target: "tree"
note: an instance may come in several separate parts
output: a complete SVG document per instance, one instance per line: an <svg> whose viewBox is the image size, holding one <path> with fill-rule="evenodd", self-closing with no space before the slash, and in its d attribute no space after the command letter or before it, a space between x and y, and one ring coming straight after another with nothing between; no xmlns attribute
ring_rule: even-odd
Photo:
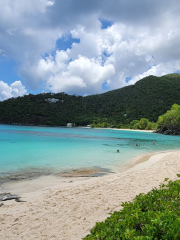
<svg viewBox="0 0 180 240"><path fill-rule="evenodd" d="M139 122L140 125L140 129L144 129L143 130L147 128L149 121L149 120L145 118L141 118Z"/></svg>
<svg viewBox="0 0 180 240"><path fill-rule="evenodd" d="M138 129L140 125L139 124L139 120L134 120L130 122L130 129Z"/></svg>
<svg viewBox="0 0 180 240"><path fill-rule="evenodd" d="M169 110L163 115L158 118L157 125L157 131L155 132L159 133L175 135L180 135L180 105L176 104L173 104L171 108L171 110Z"/></svg>

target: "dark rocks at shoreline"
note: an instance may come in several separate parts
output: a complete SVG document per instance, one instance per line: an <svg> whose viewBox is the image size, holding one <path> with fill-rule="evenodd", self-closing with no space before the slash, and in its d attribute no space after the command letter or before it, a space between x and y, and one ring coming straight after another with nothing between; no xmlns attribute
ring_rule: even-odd
<svg viewBox="0 0 180 240"><path fill-rule="evenodd" d="M1 191L0 196L0 201L2 201L4 197L8 194L11 194L9 193L2 193Z"/></svg>
<svg viewBox="0 0 180 240"><path fill-rule="evenodd" d="M18 195L14 195L10 193L0 193L0 201L1 201L15 200L17 202L21 202L20 197ZM2 204L4 203L0 203L0 206L4 205Z"/></svg>
<svg viewBox="0 0 180 240"><path fill-rule="evenodd" d="M159 128L154 132L157 133L167 135L180 135L180 129L176 128L172 128L162 127L163 128Z"/></svg>

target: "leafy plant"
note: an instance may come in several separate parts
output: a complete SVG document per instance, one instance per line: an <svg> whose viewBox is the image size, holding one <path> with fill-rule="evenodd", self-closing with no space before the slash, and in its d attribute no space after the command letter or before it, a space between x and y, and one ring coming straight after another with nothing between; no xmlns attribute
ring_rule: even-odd
<svg viewBox="0 0 180 240"><path fill-rule="evenodd" d="M176 104L173 104L171 108L171 110L169 110L163 115L158 118L157 125L157 132L160 133L169 134L180 135L180 105Z"/></svg>
<svg viewBox="0 0 180 240"><path fill-rule="evenodd" d="M140 121L136 120L131 121L130 124L130 128L133 129L138 129L145 130L143 129L150 130L155 130L157 128L157 124L149 121L149 120L145 118L141 118Z"/></svg>
<svg viewBox="0 0 180 240"><path fill-rule="evenodd" d="M122 204L123 208L121 211L112 213L104 222L96 223L95 227L89 232L91 233L82 239L87 240L117 240L124 239L144 240L165 239L169 240L176 239L180 240L180 180L167 182L168 178L165 179L166 184L160 184L160 189L154 188L149 193L145 194L140 194L131 202L126 202ZM180 173L176 175L180 178Z"/></svg>

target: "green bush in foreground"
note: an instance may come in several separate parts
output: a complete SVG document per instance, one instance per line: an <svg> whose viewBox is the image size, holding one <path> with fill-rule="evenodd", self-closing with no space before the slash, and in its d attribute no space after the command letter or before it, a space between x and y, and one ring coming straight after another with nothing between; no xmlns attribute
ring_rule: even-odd
<svg viewBox="0 0 180 240"><path fill-rule="evenodd" d="M112 213L104 222L96 223L95 227L89 232L91 233L82 239L87 240L104 240L102 239L115 240L126 239L147 240L170 239L168 240L176 239L180 239L180 180L175 181L170 181L166 184L161 184L159 189L155 188L146 194L140 194L131 202L126 202L122 204L123 208L121 211ZM176 175L180 178L180 173ZM166 182L169 179L165 179Z"/></svg>

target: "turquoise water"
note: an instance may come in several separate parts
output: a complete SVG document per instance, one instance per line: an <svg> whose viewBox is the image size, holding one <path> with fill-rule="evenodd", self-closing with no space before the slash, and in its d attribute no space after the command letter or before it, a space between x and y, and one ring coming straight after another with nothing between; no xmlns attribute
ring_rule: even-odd
<svg viewBox="0 0 180 240"><path fill-rule="evenodd" d="M59 171L75 168L75 169L85 167L99 167L112 169L125 163L131 158L138 155L151 152L180 148L180 136L166 136L153 133L126 131L122 131L110 129L73 128L53 127L18 126L6 125L0 125L0 175L9 172L17 171L21 169L36 168L47 168ZM154 146L151 141L156 141ZM136 143L141 146L136 147ZM115 151L119 149L119 154Z"/></svg>

